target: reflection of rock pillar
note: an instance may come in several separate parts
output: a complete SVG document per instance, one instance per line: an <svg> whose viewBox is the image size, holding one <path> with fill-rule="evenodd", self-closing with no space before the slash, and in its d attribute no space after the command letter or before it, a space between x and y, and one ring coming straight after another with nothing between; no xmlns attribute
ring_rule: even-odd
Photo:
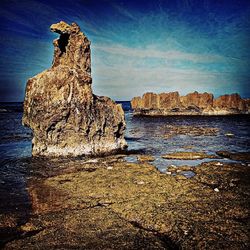
<svg viewBox="0 0 250 250"><path fill-rule="evenodd" d="M43 183L43 181L37 182L39 181L33 181L28 184L28 190L32 206L33 215L34 214L40 214L53 211L60 211L64 206L66 198L67 199L68 199L67 195L63 193L55 188L50 187Z"/></svg>

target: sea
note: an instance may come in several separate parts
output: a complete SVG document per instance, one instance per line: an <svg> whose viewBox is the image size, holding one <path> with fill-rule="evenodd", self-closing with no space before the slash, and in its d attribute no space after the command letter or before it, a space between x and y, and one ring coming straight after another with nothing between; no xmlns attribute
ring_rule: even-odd
<svg viewBox="0 0 250 250"><path fill-rule="evenodd" d="M250 141L250 116L246 115L228 116L179 116L157 117L138 117L134 116L129 101L117 102L122 104L125 114L126 124L127 128L125 137L128 144L128 153L125 159L130 162L136 162L138 154L152 155L155 159L151 164L155 166L161 173L166 173L168 166L173 165L177 166L184 165L197 165L205 161L209 161L212 159L194 160L171 160L163 159L162 155L173 152L187 151L202 152L213 155L218 151L242 152L249 151ZM53 172L53 165L44 159L32 158L31 154L32 146L32 132L29 128L23 127L21 122L23 109L21 103L0 103L0 214L7 213L21 213L19 224L23 223L24 215L30 213L31 209L31 205L27 191L27 182L30 178L34 178L34 174L42 176L46 176ZM202 135L198 136L179 134L170 137L166 136L169 132L169 126L176 127L180 126L203 127L218 128L218 134L213 136L206 136ZM232 161L228 159L221 159L221 161ZM192 173L187 173L188 177L192 177Z"/></svg>

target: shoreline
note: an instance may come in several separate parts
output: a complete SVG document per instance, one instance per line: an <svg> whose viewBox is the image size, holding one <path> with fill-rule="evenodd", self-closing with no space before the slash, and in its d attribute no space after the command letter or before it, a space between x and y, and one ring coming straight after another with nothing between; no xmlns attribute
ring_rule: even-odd
<svg viewBox="0 0 250 250"><path fill-rule="evenodd" d="M107 249L135 249L149 247L153 249L190 249L194 247L198 249L246 249L249 245L247 230L249 223L248 217L249 209L247 205L249 198L249 167L240 163L223 163L218 160L201 164L193 169L197 175L188 179L179 172L174 175L162 174L144 158L145 162L135 163L128 163L123 159L124 155L117 155L98 158L98 162L89 161L84 163L80 160L60 163L54 174L43 178L37 177L29 179L27 185L30 198L32 202L32 213L26 223L15 228L17 235L5 245L5 249L24 249L47 248L54 249L58 247L62 248ZM172 168L173 173L177 170Z"/></svg>
<svg viewBox="0 0 250 250"><path fill-rule="evenodd" d="M182 116L189 117L187 116L194 117L192 116L199 117L223 117L240 116L249 116L250 114L250 113L237 113L219 114L213 114L191 113L187 113L183 112L183 113L172 112L168 112L165 114L160 114L156 112L155 114L153 113L147 113L146 109L141 111L133 111L132 113L134 117L166 117L170 116L172 117L176 116L177 117Z"/></svg>

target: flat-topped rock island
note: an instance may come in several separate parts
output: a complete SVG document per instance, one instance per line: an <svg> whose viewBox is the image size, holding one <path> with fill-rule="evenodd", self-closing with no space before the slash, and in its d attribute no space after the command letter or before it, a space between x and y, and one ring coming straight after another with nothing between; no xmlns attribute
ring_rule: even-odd
<svg viewBox="0 0 250 250"><path fill-rule="evenodd" d="M143 94L143 97L134 97L131 101L131 106L134 111L134 115L157 116L180 115L223 115L246 114L250 114L250 100L241 98L240 94L223 95L215 99L212 93L199 93L196 91L181 97L177 91L175 92L164 93L156 94L151 92Z"/></svg>

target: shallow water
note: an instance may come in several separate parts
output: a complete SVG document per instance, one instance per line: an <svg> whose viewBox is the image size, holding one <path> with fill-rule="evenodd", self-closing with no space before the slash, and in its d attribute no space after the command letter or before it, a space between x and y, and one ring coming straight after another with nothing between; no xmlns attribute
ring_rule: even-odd
<svg viewBox="0 0 250 250"><path fill-rule="evenodd" d="M143 153L153 155L155 158L155 161L151 163L156 166L160 171L165 172L168 165L197 165L205 161L210 161L214 159L190 160L171 160L163 159L161 156L167 153L184 151L199 152L205 152L208 154L214 155L216 151L222 150L239 152L248 151L250 143L250 133L249 128L250 120L250 116L223 116L225 117L211 116L207 117L201 116L180 116L158 117L134 117L131 110L125 113L127 125L126 137L130 150L133 149L141 150ZM219 130L216 136L209 136L175 135L169 138L165 138L169 133L169 125L174 126L209 127L216 128ZM136 157L130 156L127 159L132 162L136 161ZM227 132L233 134L233 137L226 136ZM224 159L220 159L220 161L231 161L233 160Z"/></svg>
<svg viewBox="0 0 250 250"><path fill-rule="evenodd" d="M155 157L155 161L151 163L164 173L169 165L197 165L205 161L209 161L213 159L193 160L171 160L163 159L161 156L167 153L181 151L203 151L209 154L215 154L216 151L223 150L240 152L249 150L250 138L249 128L250 120L249 116L202 117L197 116L161 117L133 117L129 102L123 102L127 126L126 135L129 150L151 155ZM0 172L0 213L11 213L22 214L20 221L27 215L28 216L31 210L29 199L26 189L27 183L30 177L45 177L53 175L67 168L67 159L53 162L48 162L41 159L32 159L31 154L31 146L32 132L27 128L23 127L21 123L22 113L22 103L13 103L9 104L3 103L0 106L0 153L1 157L0 161L1 165ZM179 126L185 125L218 128L220 132L215 136L202 136L176 135L167 139L165 138L169 131L168 125ZM132 163L138 160L135 155L131 154L124 158ZM191 177L194 173L187 171L185 175ZM229 133L235 134L233 137L229 137L224 134ZM226 159L220 159L220 161L230 161ZM81 158L74 161L82 162Z"/></svg>

